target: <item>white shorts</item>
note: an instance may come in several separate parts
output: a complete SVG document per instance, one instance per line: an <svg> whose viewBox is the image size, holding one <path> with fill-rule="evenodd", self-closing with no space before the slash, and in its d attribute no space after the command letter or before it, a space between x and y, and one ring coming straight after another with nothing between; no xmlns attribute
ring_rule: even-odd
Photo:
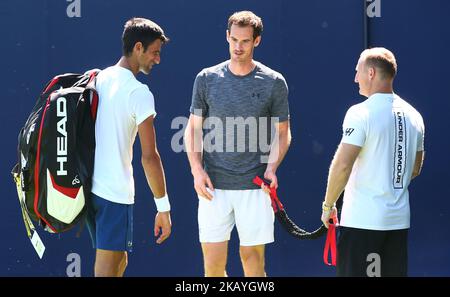
<svg viewBox="0 0 450 297"><path fill-rule="evenodd" d="M201 243L208 243L228 241L232 230L235 224L237 228L241 246L252 246L270 243L274 241L274 216L269 195L260 189L250 190L224 190L216 189L212 194L214 198L210 201L203 197L199 196L198 218L199 230L199 238Z"/></svg>

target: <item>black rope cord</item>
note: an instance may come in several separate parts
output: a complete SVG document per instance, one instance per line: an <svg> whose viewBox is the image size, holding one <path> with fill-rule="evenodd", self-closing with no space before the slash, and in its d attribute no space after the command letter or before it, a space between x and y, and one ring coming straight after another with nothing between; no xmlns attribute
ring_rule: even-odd
<svg viewBox="0 0 450 297"><path fill-rule="evenodd" d="M311 240L319 238L325 234L326 234L328 229L322 224L319 228L314 231L309 232L295 224L288 216L276 193L276 189L271 189L271 193L270 196L274 213L277 220L288 233L292 236L301 240ZM263 182L268 188L271 183L257 176L253 181L256 185L260 186Z"/></svg>

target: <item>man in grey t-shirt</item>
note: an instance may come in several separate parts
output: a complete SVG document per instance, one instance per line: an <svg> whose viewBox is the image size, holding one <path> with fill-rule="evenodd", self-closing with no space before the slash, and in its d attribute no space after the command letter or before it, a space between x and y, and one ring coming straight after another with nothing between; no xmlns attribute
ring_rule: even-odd
<svg viewBox="0 0 450 297"><path fill-rule="evenodd" d="M264 248L266 244L274 241L274 216L266 188L262 189L252 183L252 179L257 175L262 176L271 181L271 187L278 187L276 171L288 149L290 141L288 97L288 90L286 82L281 74L253 60L253 50L260 44L263 25L261 19L250 11L242 11L234 14L228 19L227 41L229 42L230 60L202 70L197 76L194 84L190 118L185 136L185 142L193 176L195 189L199 197L198 221L199 225L199 236L203 251L205 272L205 276L225 276L228 244L233 226L237 226L240 242L240 253L245 276L265 276L264 262Z"/></svg>

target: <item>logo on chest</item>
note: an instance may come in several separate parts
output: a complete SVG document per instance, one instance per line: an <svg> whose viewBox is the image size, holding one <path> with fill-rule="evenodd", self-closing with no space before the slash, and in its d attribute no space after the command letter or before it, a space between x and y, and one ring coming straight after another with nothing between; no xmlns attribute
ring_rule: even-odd
<svg viewBox="0 0 450 297"><path fill-rule="evenodd" d="M255 98L259 99L261 95L259 92L252 92L251 96L253 99L257 99Z"/></svg>

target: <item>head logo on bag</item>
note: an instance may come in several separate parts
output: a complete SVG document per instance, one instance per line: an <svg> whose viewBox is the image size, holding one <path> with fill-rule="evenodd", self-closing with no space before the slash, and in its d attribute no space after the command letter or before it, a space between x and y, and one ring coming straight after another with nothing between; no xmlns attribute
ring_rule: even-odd
<svg viewBox="0 0 450 297"><path fill-rule="evenodd" d="M60 135L57 138L57 161L59 164L59 170L57 171L57 175L67 175L67 171L64 168L64 166L67 161L67 132L66 128L67 116L67 102L65 97L59 97L56 104L57 106L57 117L61 117L57 123L57 131Z"/></svg>
<svg viewBox="0 0 450 297"><path fill-rule="evenodd" d="M16 184L25 224L32 225L31 220L38 222L49 232L58 233L71 229L83 218L86 212L86 201L90 194L94 161L95 143L95 121L98 103L98 95L95 89L95 80L98 70L94 70L81 74L67 74L56 76L45 86L24 126L19 133L18 142L18 155L19 161L12 171Z"/></svg>

